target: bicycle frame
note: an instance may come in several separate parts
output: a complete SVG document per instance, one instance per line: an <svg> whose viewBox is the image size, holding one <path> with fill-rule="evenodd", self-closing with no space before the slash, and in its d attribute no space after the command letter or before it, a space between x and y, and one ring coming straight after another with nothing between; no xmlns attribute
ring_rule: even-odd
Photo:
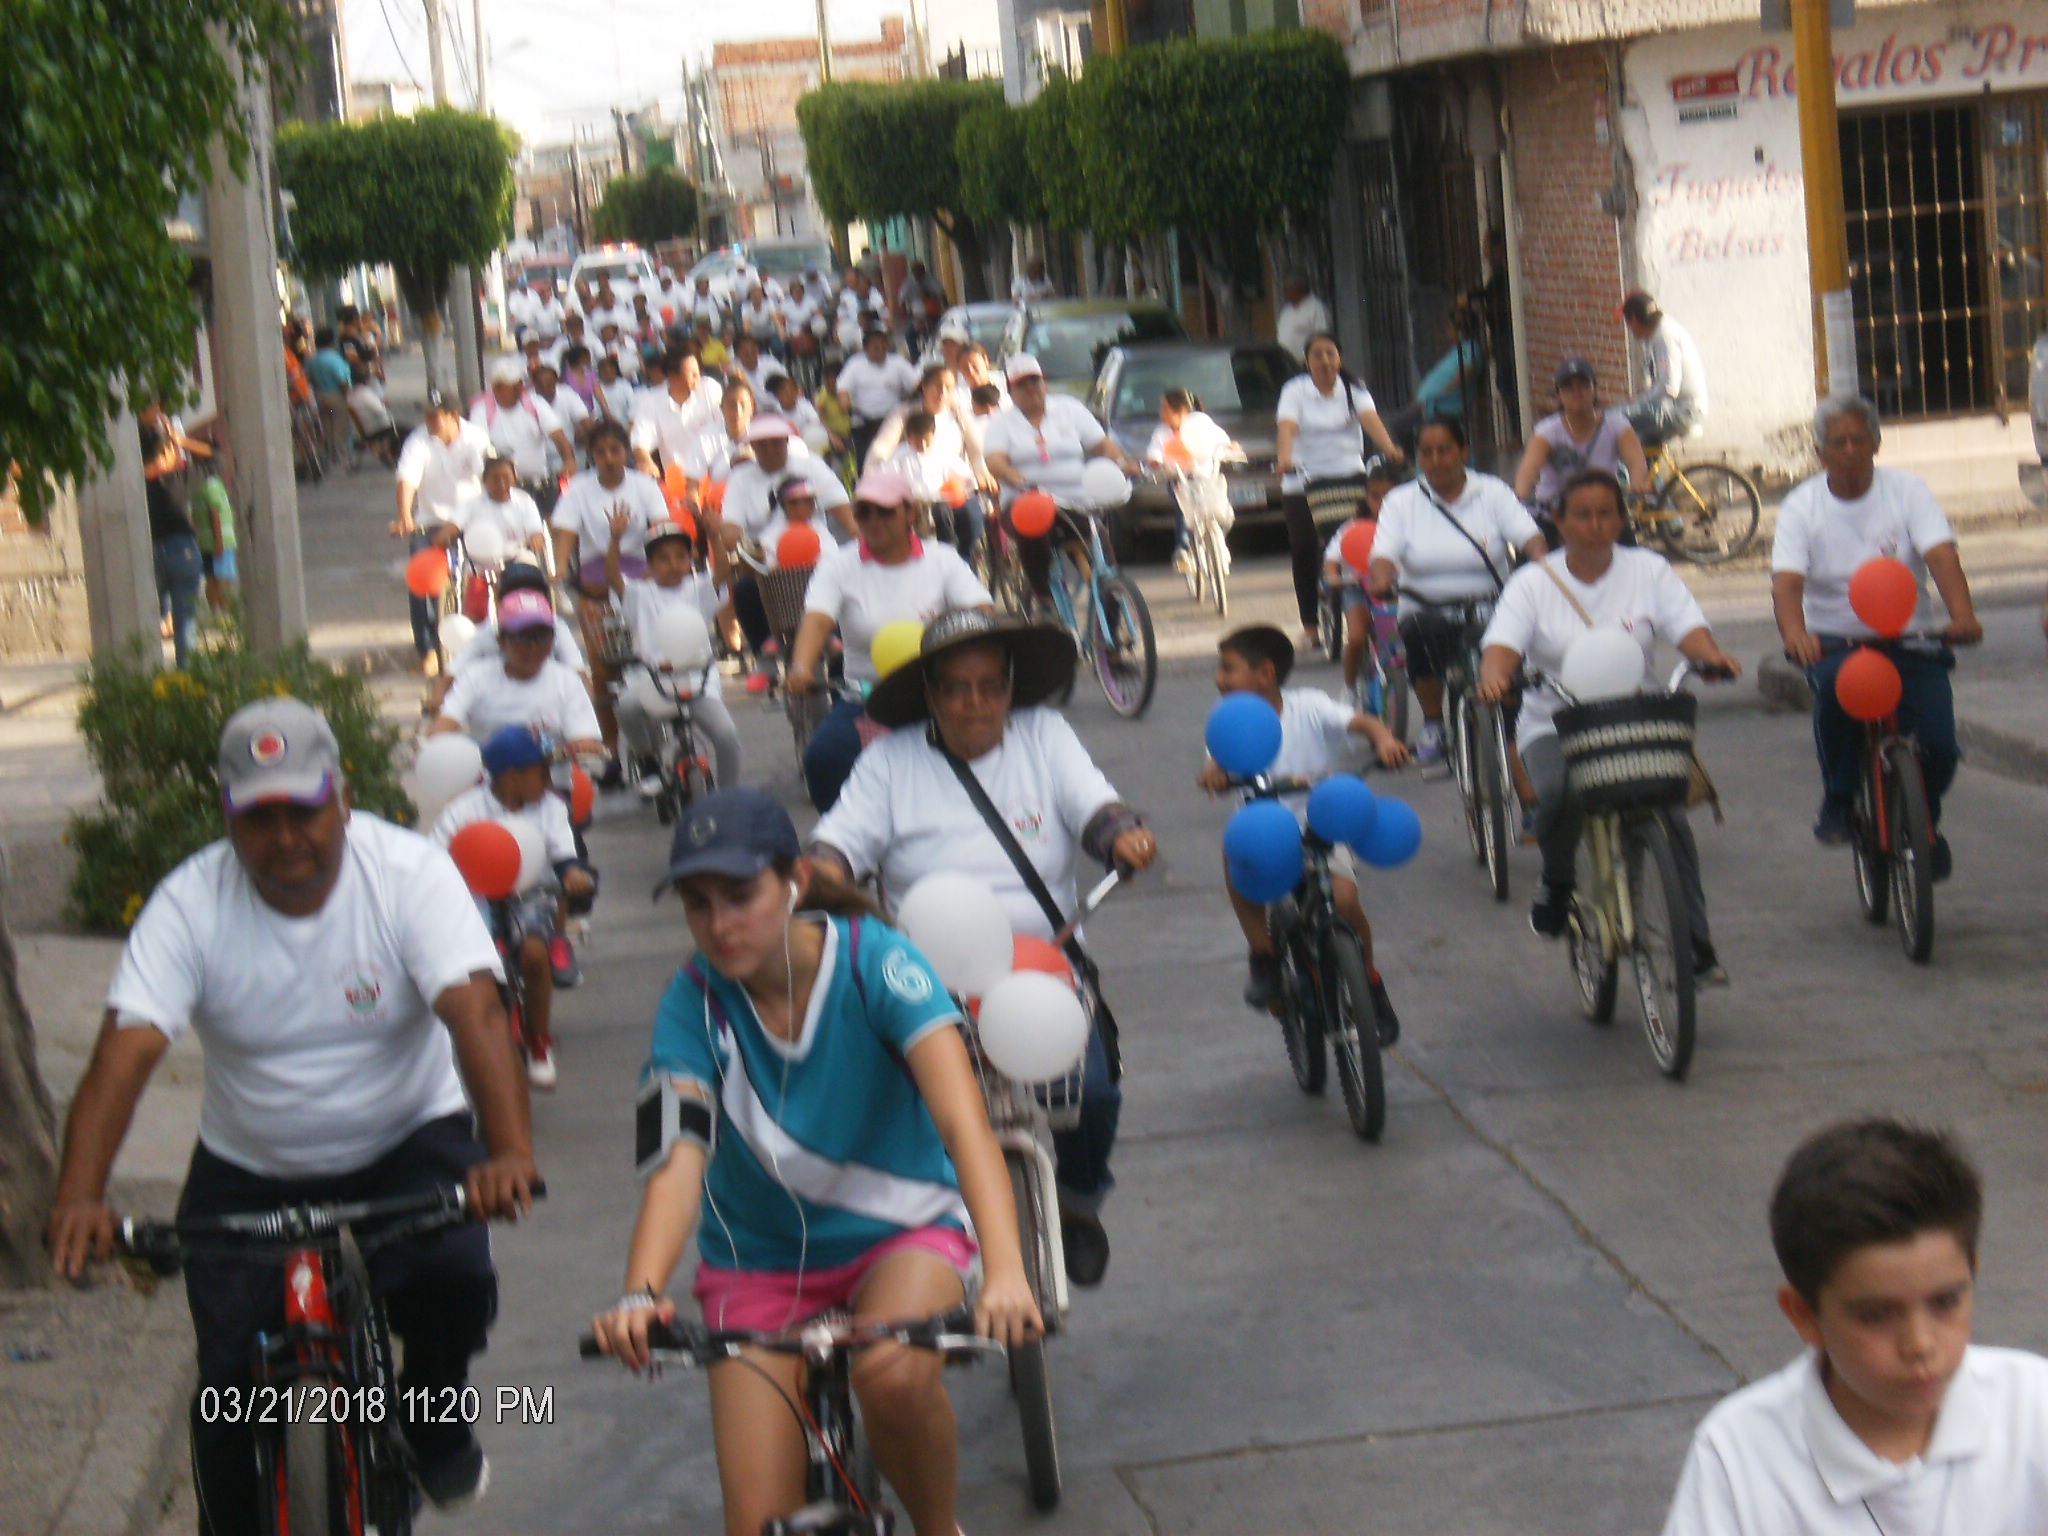
<svg viewBox="0 0 2048 1536"><path fill-rule="evenodd" d="M1058 512L1059 521L1084 548L1085 565L1079 573L1086 581L1088 623L1081 624L1068 583L1058 577L1059 564L1072 562L1073 557L1064 543L1056 539L1053 554L1056 578L1050 584L1055 610L1060 622L1074 634L1084 658L1092 658L1099 641L1098 626L1103 607L1100 596L1101 583L1118 573L1101 539L1101 518L1093 512L1079 511L1062 506Z"/></svg>
<svg viewBox="0 0 2048 1536"><path fill-rule="evenodd" d="M1593 884L1591 907L1598 922L1602 959L1618 965L1620 958L1632 952L1636 941L1633 918L1633 905L1624 861L1619 856L1625 815L1618 812L1597 812L1586 815L1583 832Z"/></svg>

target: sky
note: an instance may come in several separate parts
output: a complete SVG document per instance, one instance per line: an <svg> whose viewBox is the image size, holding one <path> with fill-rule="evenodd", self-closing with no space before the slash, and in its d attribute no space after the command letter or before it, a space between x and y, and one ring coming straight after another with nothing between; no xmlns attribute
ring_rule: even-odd
<svg viewBox="0 0 2048 1536"><path fill-rule="evenodd" d="M680 108L684 57L707 57L713 41L815 35L815 0L750 0L742 7L725 0L481 0L491 54L493 111L532 144L567 141L580 121L610 130L612 105L633 109L657 98L672 113ZM430 85L423 0L343 0L343 16L350 72L357 81L386 80ZM470 26L476 0L450 0L448 69L451 100L463 106L473 101L474 45ZM828 25L836 38L877 37L883 14L908 15L908 0L827 0Z"/></svg>

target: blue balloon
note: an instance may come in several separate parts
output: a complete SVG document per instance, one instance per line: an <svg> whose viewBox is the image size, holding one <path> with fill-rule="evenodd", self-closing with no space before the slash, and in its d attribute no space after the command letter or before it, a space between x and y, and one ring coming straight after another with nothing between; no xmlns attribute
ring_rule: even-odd
<svg viewBox="0 0 2048 1536"><path fill-rule="evenodd" d="M1317 835L1332 845L1347 844L1355 848L1363 844L1371 834L1376 819L1377 805L1374 793L1361 777L1340 773L1324 780L1310 794L1307 804L1307 823Z"/></svg>
<svg viewBox="0 0 2048 1536"><path fill-rule="evenodd" d="M1304 864L1300 827L1289 808L1274 801L1255 801L1237 811L1224 833L1224 849L1233 887L1247 899L1256 902L1276 902L1293 890L1300 880Z"/></svg>
<svg viewBox="0 0 2048 1536"><path fill-rule="evenodd" d="M1390 796L1381 796L1376 799L1377 813L1368 836L1357 847L1358 854L1374 867L1393 868L1406 863L1415 855L1421 843L1422 831L1419 815L1405 802Z"/></svg>
<svg viewBox="0 0 2048 1536"><path fill-rule="evenodd" d="M1211 757L1232 776L1248 778L1264 772L1279 754L1283 735L1280 716L1265 700L1251 693L1233 693L1221 698L1212 710L1205 728L1205 744Z"/></svg>

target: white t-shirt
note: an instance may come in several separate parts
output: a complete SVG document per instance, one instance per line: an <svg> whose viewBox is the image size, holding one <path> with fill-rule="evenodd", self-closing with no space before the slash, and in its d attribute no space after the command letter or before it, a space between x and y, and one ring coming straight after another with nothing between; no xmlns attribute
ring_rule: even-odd
<svg viewBox="0 0 2048 1536"><path fill-rule="evenodd" d="M2017 1350L1972 1345L1947 1389L1926 1451L1904 1464L1878 1457L1849 1427L1828 1397L1815 1351L1726 1398L1709 1413L1696 1432L1664 1529L1664 1536L1904 1536L1908 1533L1999 1533L2004 1536L2048 1530L2048 1359Z"/></svg>
<svg viewBox="0 0 2048 1536"><path fill-rule="evenodd" d="M536 394L536 398L553 409L571 443L575 445L577 432L590 416L589 408L575 390L558 386L552 399L544 399ZM565 468L574 468L564 461L559 449L550 438L548 445L548 472L551 477L559 477Z"/></svg>
<svg viewBox="0 0 2048 1536"><path fill-rule="evenodd" d="M1869 638L1875 633L1856 616L1847 596L1850 579L1867 560L1897 558L1913 572L1920 593L1908 633L1938 632L1941 628L1928 587L1925 559L1927 552L1956 540L1953 528L1925 482L1910 473L1878 466L1870 491L1854 502L1841 501L1829 490L1825 473L1803 482L1785 497L1780 509L1771 562L1772 571L1797 573L1805 577L1804 612L1809 629L1816 634Z"/></svg>
<svg viewBox="0 0 2048 1536"><path fill-rule="evenodd" d="M878 678L870 647L877 632L891 622L908 619L926 621L948 609L992 606L992 597L953 548L936 541L919 541L919 550L901 565L885 565L865 555L862 543L849 544L826 550L806 589L805 611L827 615L837 623L845 648L845 672L850 681L871 682Z"/></svg>
<svg viewBox="0 0 2048 1536"><path fill-rule="evenodd" d="M847 360L840 370L838 388L851 401L851 415L855 422L881 422L918 388L919 376L912 364L900 354L890 353L877 365L863 353Z"/></svg>
<svg viewBox="0 0 2048 1536"><path fill-rule="evenodd" d="M561 334L566 310L560 298L552 294L543 301L536 296L531 312L533 327L545 341L551 342Z"/></svg>
<svg viewBox="0 0 2048 1536"><path fill-rule="evenodd" d="M800 300L785 298L780 305L780 312L790 334L813 329L821 314L818 304L807 295Z"/></svg>
<svg viewBox="0 0 2048 1536"><path fill-rule="evenodd" d="M1708 410L1708 393L1703 364L1695 341L1690 332L1668 315L1661 319L1657 330L1645 345L1646 370L1648 377L1648 393L1667 397L1701 415Z"/></svg>
<svg viewBox="0 0 2048 1536"><path fill-rule="evenodd" d="M490 438L482 428L466 420L458 425L455 441L445 444L424 425L414 430L403 445L395 471L398 482L416 488L412 517L421 530L429 531L448 519L460 503L481 493L481 469L492 448Z"/></svg>
<svg viewBox="0 0 2048 1536"><path fill-rule="evenodd" d="M1641 647L1646 681L1657 639L1673 644L1695 630L1706 627L1706 619L1693 595L1661 555L1643 549L1616 547L1610 570L1593 585L1582 583L1569 571L1565 551L1554 552L1542 563L1563 582L1598 627L1622 630ZM1569 646L1588 630L1588 625L1546 573L1532 565L1517 572L1508 583L1485 634L1483 646L1509 646L1547 678L1541 687L1524 692L1517 734L1521 745L1555 733L1554 716L1564 703L1550 680L1560 675Z"/></svg>
<svg viewBox="0 0 2048 1536"><path fill-rule="evenodd" d="M714 480L728 480L736 461L752 454L751 446L743 439L735 441L722 422L715 430L703 432L686 450L682 460L683 472L692 483L708 477Z"/></svg>
<svg viewBox="0 0 2048 1536"><path fill-rule="evenodd" d="M1081 500L1082 474L1090 452L1106 435L1104 428L1083 403L1066 395L1048 394L1041 427L1035 428L1015 405L984 421L983 454L1006 453L1013 468L1035 489L1041 489L1068 503Z"/></svg>
<svg viewBox="0 0 2048 1536"><path fill-rule="evenodd" d="M505 502L494 501L485 493L459 503L447 520L465 535L473 528L485 522L494 523L504 536L508 555L528 546L530 539L544 536L545 528L536 503L527 493L515 487Z"/></svg>
<svg viewBox="0 0 2048 1536"><path fill-rule="evenodd" d="M1276 421L1295 423L1297 428L1292 451L1293 468L1283 479L1283 490L1292 494L1302 491L1309 480L1360 474L1364 471L1365 433L1359 419L1362 413L1376 409L1372 394L1362 385L1338 380L1327 397L1317 386L1312 375L1303 372L1283 386L1276 409Z"/></svg>
<svg viewBox="0 0 2048 1536"><path fill-rule="evenodd" d="M521 681L508 676L501 656L458 673L442 705L440 716L453 721L481 743L498 730L511 725L534 727L559 743L599 739L601 733L593 702L579 674L550 657L533 678Z"/></svg>
<svg viewBox="0 0 2048 1536"><path fill-rule="evenodd" d="M902 442L887 461L886 468L902 477L912 488L914 499L932 504L943 499L946 481L954 478L972 485L972 468L957 447L949 454L940 447L935 433L933 446L920 454L907 442ZM957 446L957 431L953 437Z"/></svg>
<svg viewBox="0 0 2048 1536"><path fill-rule="evenodd" d="M714 336L720 333L724 326L726 315L724 307L712 293L700 294L693 292L687 300L687 324L693 328L698 318L706 320Z"/></svg>
<svg viewBox="0 0 2048 1536"><path fill-rule="evenodd" d="M660 454L663 465L683 462L690 442L705 431L720 427L723 390L714 380L702 377L687 399L678 405L670 389L643 392L646 397L636 402L630 442L636 450Z"/></svg>
<svg viewBox="0 0 2048 1536"><path fill-rule="evenodd" d="M1034 280L1024 273L1020 273L1013 277L1010 296L1017 303L1029 303L1048 298L1054 294L1055 288L1049 277Z"/></svg>
<svg viewBox="0 0 2048 1536"><path fill-rule="evenodd" d="M1329 332L1332 328L1329 312L1320 299L1309 293L1299 304L1282 305L1276 320L1276 341L1299 363L1304 362L1307 346L1311 338L1319 333Z"/></svg>
<svg viewBox="0 0 2048 1536"><path fill-rule="evenodd" d="M1456 500L1445 504L1420 478L1398 487L1387 496L1380 513L1372 560L1386 559L1398 569L1400 584L1438 602L1494 596L1510 570L1510 554L1537 536L1539 527L1509 486L1494 476L1467 470L1464 488ZM1416 601L1405 596L1400 600L1403 615L1416 611Z"/></svg>
<svg viewBox="0 0 2048 1536"><path fill-rule="evenodd" d="M640 397L647 392L640 390L629 378L622 376L608 384L600 379L596 387L597 398L601 403L601 414L630 427L635 415Z"/></svg>
<svg viewBox="0 0 2048 1536"><path fill-rule="evenodd" d="M777 544L789 521L780 504L780 488L792 479L807 479L814 490L821 538L830 546L832 536L823 515L848 504L846 488L829 466L809 452L805 444L792 440L783 469L770 472L751 459L731 466L722 513L725 520L740 528L745 536L757 543L773 569Z"/></svg>
<svg viewBox="0 0 2048 1536"><path fill-rule="evenodd" d="M496 660L500 654L495 617L480 623L470 641L451 661L450 675L457 675L480 663ZM553 659L579 674L587 673L588 665L575 632L575 626L559 616L555 620L555 643L552 653Z"/></svg>
<svg viewBox="0 0 2048 1536"><path fill-rule="evenodd" d="M962 374L956 379L955 392L962 412L970 421L982 424L985 432L985 424L1011 406L1009 392L1003 380L999 377L991 376L983 381L997 390L999 401L998 409L988 417L977 416L973 400L974 391L978 386L970 381Z"/></svg>
<svg viewBox="0 0 2048 1536"><path fill-rule="evenodd" d="M290 918L264 902L226 840L215 842L180 864L158 885L131 932L107 999L123 1024L150 1024L172 1039L194 1027L205 1046L205 1077L199 1136L210 1152L271 1179L320 1177L364 1168L427 1122L468 1108L448 1032L431 1010L433 1001L477 972L503 976L494 944L454 864L429 840L358 810L348 824L342 873L319 913Z"/></svg>
<svg viewBox="0 0 2048 1536"><path fill-rule="evenodd" d="M1350 731L1354 713L1322 690L1310 687L1282 688L1282 743L1279 753L1266 772L1269 777L1317 781L1355 766L1358 746Z"/></svg>
<svg viewBox="0 0 2048 1536"><path fill-rule="evenodd" d="M663 587L649 579L627 578L621 603L638 658L653 665L662 655L656 637L656 625L663 614L676 607L688 607L700 613L708 626L713 626L725 596L708 571L695 571L674 587ZM702 696L717 698L722 695L722 678L719 668L713 665L698 690Z"/></svg>
<svg viewBox="0 0 2048 1536"><path fill-rule="evenodd" d="M562 429L561 419L550 405L529 391L523 393L520 401L511 408L502 407L489 391L471 410L470 422L485 429L496 452L513 461L517 478L524 483L546 479L550 435Z"/></svg>
<svg viewBox="0 0 2048 1536"><path fill-rule="evenodd" d="M1212 475L1218 472L1222 458L1232 441L1227 432L1203 411L1191 411L1183 420L1178 432L1162 423L1155 429L1146 451L1146 463L1161 464L1169 462L1168 451L1176 435L1192 461L1186 468L1190 475Z"/></svg>
<svg viewBox="0 0 2048 1536"><path fill-rule="evenodd" d="M736 312L736 319L743 333L765 342L778 336L778 307L768 300L765 291L758 305L750 300L740 305Z"/></svg>
<svg viewBox="0 0 2048 1536"><path fill-rule="evenodd" d="M618 488L606 490L594 469L574 476L558 501L550 520L553 528L577 535L579 565L602 559L611 542L610 517L615 508L624 504L632 518L620 541L621 555L636 559L644 558L646 531L650 524L668 518L667 501L654 478L628 467Z"/></svg>
<svg viewBox="0 0 2048 1536"><path fill-rule="evenodd" d="M516 811L504 806L486 782L460 794L446 805L431 827L431 838L444 848L463 827L488 820L509 825L526 822L540 830L550 866L578 859L578 855L567 805L559 795L548 793Z"/></svg>
<svg viewBox="0 0 2048 1536"><path fill-rule="evenodd" d="M947 763L918 727L882 738L862 752L836 803L818 823L814 837L845 854L857 878L879 872L883 899L893 907L923 875L944 869L984 880L1001 902L1015 932L1050 938L1052 926ZM1074 866L1088 822L1120 797L1063 718L1049 708L1031 707L1010 714L1001 744L969 765L1064 914L1072 914L1078 903Z"/></svg>

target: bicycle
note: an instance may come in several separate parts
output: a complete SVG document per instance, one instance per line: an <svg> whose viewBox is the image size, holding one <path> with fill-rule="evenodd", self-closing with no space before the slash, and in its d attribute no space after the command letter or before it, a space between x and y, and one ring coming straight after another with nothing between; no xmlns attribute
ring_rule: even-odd
<svg viewBox="0 0 2048 1536"><path fill-rule="evenodd" d="M888 1342L937 1352L949 1365L1003 1352L1002 1345L974 1334L972 1312L965 1308L926 1319L902 1323L858 1323L844 1314L826 1314L780 1331L714 1330L679 1318L666 1326L655 1320L649 1327L649 1357L656 1363L707 1368L756 1350L797 1357L805 1364L801 1403L789 1404L803 1429L808 1450L804 1506L792 1514L764 1522L761 1536L894 1536L895 1514L884 1505L879 1477L860 1437L852 1385L852 1361L863 1350ZM578 1343L584 1359L605 1358L594 1336L585 1334Z"/></svg>
<svg viewBox="0 0 2048 1536"><path fill-rule="evenodd" d="M1201 606L1213 606L1219 619L1228 617L1228 577L1231 565L1226 536L1235 519L1221 465L1206 474L1194 474L1175 464L1161 471L1186 527L1188 564L1184 574L1191 599ZM1244 462L1241 451L1227 461Z"/></svg>
<svg viewBox="0 0 2048 1536"><path fill-rule="evenodd" d="M466 1190L459 1185L419 1193L357 1202L303 1202L263 1211L159 1223L121 1219L117 1247L161 1274L174 1274L188 1256L244 1257L253 1252L275 1251L285 1267L283 1329L256 1336L255 1375L246 1404L215 1403L213 1412L240 1410L255 1425L259 1475L271 1530L291 1536L409 1536L417 1504L416 1460L401 1431L406 1404L399 1391L384 1305L371 1289L367 1258L380 1248L471 1220ZM451 1404L473 1422L478 1415L475 1388L466 1386ZM546 1186L535 1180L530 1193L542 1199ZM389 1223L360 1234L358 1226Z"/></svg>
<svg viewBox="0 0 2048 1536"><path fill-rule="evenodd" d="M1719 565L1743 555L1754 542L1760 522L1761 494L1753 479L1732 467L1712 461L1678 462L1669 444L1659 444L1646 450L1650 483L1629 517L1640 533L1656 538L1669 551L1700 565Z"/></svg>
<svg viewBox="0 0 2048 1536"><path fill-rule="evenodd" d="M610 646L611 619L607 617L605 662L612 675L611 690L615 698L633 697L646 714L655 732L651 791L644 765L634 765L642 796L653 804L659 825L672 825L689 805L711 793L717 786L712 760L697 741L694 726L694 700L708 685L711 668L709 664L694 676L640 661L628 646L621 655Z"/></svg>
<svg viewBox="0 0 2048 1536"><path fill-rule="evenodd" d="M1363 940L1336 908L1329 865L1332 845L1308 828L1303 828L1304 875L1294 894L1267 910L1280 971L1281 997L1278 1014L1289 1062L1301 1091L1320 1095L1327 1080L1326 1041L1336 1059L1341 1092L1351 1128L1360 1139L1377 1143L1384 1129L1386 1106L1381 1028L1370 991ZM1229 787L1247 790L1249 799L1275 799L1314 788L1306 779L1258 777L1231 781Z"/></svg>
<svg viewBox="0 0 2048 1536"><path fill-rule="evenodd" d="M1630 958L1644 1032L1652 1058L1665 1075L1681 1081L1688 1070L1696 1042L1695 936L1691 911L1678 870L1671 819L1680 813L1692 776L1696 699L1681 686L1689 674L1723 677L1685 662L1673 673L1664 691L1583 705L1567 699L1555 718L1572 791L1586 811L1579 859L1586 878L1577 884L1566 926L1567 951L1586 1018L1603 1026L1614 1018L1620 959Z"/></svg>
<svg viewBox="0 0 2048 1536"><path fill-rule="evenodd" d="M1120 573L1104 542L1100 510L1063 506L1058 509L1059 524L1052 536L1051 594L1056 618L1074 636L1081 660L1090 664L1112 710L1124 718L1137 718L1148 708L1157 680L1158 656L1150 612L1135 582Z"/></svg>
<svg viewBox="0 0 2048 1536"><path fill-rule="evenodd" d="M1509 892L1509 852L1516 840L1510 824L1510 806L1518 808L1504 706L1479 701L1475 690L1480 671L1481 641L1493 610L1493 598L1435 602L1402 588L1402 592L1437 614L1454 616L1461 634L1456 655L1443 669L1443 723L1447 759L1460 796L1464 820L1476 862L1486 869L1495 901L1506 902Z"/></svg>
<svg viewBox="0 0 2048 1536"><path fill-rule="evenodd" d="M1400 638L1395 607L1367 600L1368 643L1351 693L1356 709L1380 719L1397 739L1407 741L1411 695L1405 651ZM1359 588L1352 582L1331 582L1326 577L1319 588L1319 646L1332 664L1342 664L1349 620L1349 599Z"/></svg>
<svg viewBox="0 0 2048 1536"><path fill-rule="evenodd" d="M742 544L736 553L739 561L754 573L771 633L770 649L776 665L772 686L779 694L792 731L796 755L800 763L811 739L837 699L833 688L799 689L790 687L787 670L804 612L804 599L814 567L768 567L762 555Z"/></svg>
<svg viewBox="0 0 2048 1536"><path fill-rule="evenodd" d="M1892 916L1906 958L1919 965L1929 961L1934 941L1935 919L1932 865L1934 834L1919 746L1914 737L1900 731L1896 713L1866 725L1856 798L1851 815L1851 849L1860 907L1868 924L1881 927ZM1897 642L1869 639L1857 643L1892 654L1901 648Z"/></svg>

